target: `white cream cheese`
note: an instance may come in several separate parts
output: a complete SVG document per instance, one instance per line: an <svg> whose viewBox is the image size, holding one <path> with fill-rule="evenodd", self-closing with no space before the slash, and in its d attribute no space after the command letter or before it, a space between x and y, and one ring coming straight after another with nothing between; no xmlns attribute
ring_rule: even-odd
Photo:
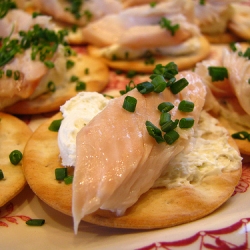
<svg viewBox="0 0 250 250"><path fill-rule="evenodd" d="M58 134L58 144L60 152L60 156L62 159L62 166L75 166L76 148L76 136L79 130L90 122L90 120L106 107L109 101L109 100L102 95L96 92L80 92L74 97L69 100L62 106L61 105L60 111L62 112L63 118Z"/></svg>
<svg viewBox="0 0 250 250"><path fill-rule="evenodd" d="M205 176L216 175L222 172L228 172L236 170L240 165L242 159L238 151L228 143L228 139L229 135L226 129L218 125L218 121L212 117L207 112L203 111L200 118L198 129L195 133L195 137L196 139L193 145L191 143L192 150L188 153L182 152L170 162L166 173L155 182L154 187L165 186L168 188L173 188L178 186L199 184Z"/></svg>

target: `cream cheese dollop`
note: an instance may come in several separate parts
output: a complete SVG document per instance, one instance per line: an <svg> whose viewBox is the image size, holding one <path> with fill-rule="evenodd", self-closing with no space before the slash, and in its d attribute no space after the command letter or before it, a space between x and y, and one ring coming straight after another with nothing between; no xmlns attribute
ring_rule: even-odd
<svg viewBox="0 0 250 250"><path fill-rule="evenodd" d="M74 97L69 100L63 105L60 108L61 113L62 111L63 118L58 134L58 144L60 152L60 156L62 160L62 166L75 166L76 150L76 135L80 129L88 124L92 118L105 108L109 101L109 100L99 93L95 92L80 92Z"/></svg>

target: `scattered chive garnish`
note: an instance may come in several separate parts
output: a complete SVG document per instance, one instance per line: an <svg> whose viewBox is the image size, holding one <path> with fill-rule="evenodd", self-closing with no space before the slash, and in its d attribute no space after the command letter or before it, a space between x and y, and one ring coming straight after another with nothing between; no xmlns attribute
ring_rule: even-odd
<svg viewBox="0 0 250 250"><path fill-rule="evenodd" d="M62 121L64 119L58 119L60 120L56 120L52 121L48 128L50 131L58 132L59 129Z"/></svg>
<svg viewBox="0 0 250 250"><path fill-rule="evenodd" d="M212 78L212 82L216 81L220 81L226 79L224 78L228 78L228 72L226 68L225 67L221 67L212 66L208 67L208 69L209 74Z"/></svg>
<svg viewBox="0 0 250 250"><path fill-rule="evenodd" d="M49 90L49 91L54 92L55 92L56 88L55 83L53 81L49 81L47 85L47 86Z"/></svg>
<svg viewBox="0 0 250 250"><path fill-rule="evenodd" d="M170 20L169 20L164 17L162 17L160 21L160 27L163 28L164 28L170 31L172 36L174 36L176 32L180 27L179 24L172 25Z"/></svg>
<svg viewBox="0 0 250 250"><path fill-rule="evenodd" d="M86 90L86 83L82 81L77 81L75 90L77 91L81 91Z"/></svg>
<svg viewBox="0 0 250 250"><path fill-rule="evenodd" d="M22 154L19 150L14 150L10 153L9 157L10 161L13 165L17 165L22 159L23 155Z"/></svg>
<svg viewBox="0 0 250 250"><path fill-rule="evenodd" d="M183 100L179 103L178 108L179 110L183 112L192 112L194 108L194 103L186 100Z"/></svg>
<svg viewBox="0 0 250 250"><path fill-rule="evenodd" d="M55 176L56 180L64 180L64 178L66 178L68 174L67 169L68 168L56 168L55 171Z"/></svg>
<svg viewBox="0 0 250 250"><path fill-rule="evenodd" d="M174 108L174 105L172 103L168 102L162 102L164 103L160 103L158 106L158 109L159 111L165 113L163 112L168 112Z"/></svg>
<svg viewBox="0 0 250 250"><path fill-rule="evenodd" d="M17 7L16 3L10 0L1 0L0 3L0 19L1 19L7 14L9 10L17 8Z"/></svg>
<svg viewBox="0 0 250 250"><path fill-rule="evenodd" d="M146 94L154 91L154 86L151 82L145 81L147 82L143 82L136 85L137 90L142 94Z"/></svg>
<svg viewBox="0 0 250 250"><path fill-rule="evenodd" d="M0 180L4 179L4 175L2 170L0 168Z"/></svg>
<svg viewBox="0 0 250 250"><path fill-rule="evenodd" d="M233 137L231 138L242 140L248 139L246 140L250 141L250 134L246 131L242 131L235 133L231 135Z"/></svg>
<svg viewBox="0 0 250 250"><path fill-rule="evenodd" d="M175 82L171 85L170 84L170 89L173 94L177 94L178 93L182 90L189 84L187 80L184 78L181 79Z"/></svg>
<svg viewBox="0 0 250 250"><path fill-rule="evenodd" d="M179 120L177 119L174 121L170 120L162 125L161 128L163 132L168 132L175 129L177 126L179 122Z"/></svg>
<svg viewBox="0 0 250 250"><path fill-rule="evenodd" d="M164 141L161 130L158 128L153 124L149 121L146 121L146 127L149 134L151 136L155 139L157 143L161 143L164 142Z"/></svg>
<svg viewBox="0 0 250 250"><path fill-rule="evenodd" d="M26 224L30 226L41 226L45 224L45 220L43 219L31 219L27 221L26 220Z"/></svg>
<svg viewBox="0 0 250 250"><path fill-rule="evenodd" d="M168 132L164 135L164 138L167 144L171 145L179 138L179 134L174 130L172 130Z"/></svg>
<svg viewBox="0 0 250 250"><path fill-rule="evenodd" d="M136 98L130 96L126 96L123 103L123 108L128 111L130 112L134 112L136 107L137 102Z"/></svg>
<svg viewBox="0 0 250 250"><path fill-rule="evenodd" d="M6 71L6 76L10 78L11 76L12 78L12 70L8 69Z"/></svg>
<svg viewBox="0 0 250 250"><path fill-rule="evenodd" d="M64 179L64 183L67 185L72 184L73 180L73 175L68 175L70 176L66 176Z"/></svg>
<svg viewBox="0 0 250 250"><path fill-rule="evenodd" d="M191 118L187 117L189 118L182 118L179 123L179 127L183 129L191 128L194 124L194 120L195 119Z"/></svg>
<svg viewBox="0 0 250 250"><path fill-rule="evenodd" d="M71 69L74 65L75 64L74 61L70 60L67 60L66 64L66 68L69 69Z"/></svg>

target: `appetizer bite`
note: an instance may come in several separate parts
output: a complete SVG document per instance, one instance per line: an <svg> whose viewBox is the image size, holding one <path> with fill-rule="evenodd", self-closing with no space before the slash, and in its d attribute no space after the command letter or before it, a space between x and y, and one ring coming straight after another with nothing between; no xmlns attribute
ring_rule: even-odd
<svg viewBox="0 0 250 250"><path fill-rule="evenodd" d="M154 5L147 4L128 8L121 11L117 14L107 15L89 24L83 28L83 35L89 45L88 48L90 55L100 58L112 68L124 70L134 70L140 72L151 73L156 64L166 64L174 60L180 70L192 67L197 62L207 57L209 53L210 46L207 40L201 34L198 27L194 22L193 7L193 2L180 0L177 1L171 1L161 2Z"/></svg>
<svg viewBox="0 0 250 250"><path fill-rule="evenodd" d="M24 173L31 188L37 195L41 199L55 209L69 215L73 216L75 233L81 220L104 226L121 228L146 229L169 227L192 221L203 217L212 212L228 200L233 193L241 175L241 158L237 148L226 129L220 126L216 120L203 110L206 93L206 88L201 79L195 72L178 72L177 64L171 62L167 66L157 65L148 81L140 83L122 92L122 96L108 100L98 93L91 93L83 92L69 100L61 107L62 111L43 124L35 131L26 145L24 154L23 165ZM41 148L43 152L43 159L39 158ZM38 171L44 178L37 178Z"/></svg>
<svg viewBox="0 0 250 250"><path fill-rule="evenodd" d="M25 114L31 114L59 110L59 108L65 101L79 92L84 90L89 91L102 91L108 82L108 67L101 62L87 55L77 55L68 45L63 38L66 34L64 30L55 31L54 26L51 22L51 17L47 16L34 16L20 9L16 9L14 4L10 1L8 6L4 0L0 5L2 15L0 21L1 30L0 31L1 42L0 53L0 109L10 113Z"/></svg>
<svg viewBox="0 0 250 250"><path fill-rule="evenodd" d="M225 46L222 50L221 56L211 60L206 60L197 64L195 71L198 74L203 77L204 82L212 93L207 100L210 111L215 114L223 126L227 128L233 136L242 154L250 154L250 137L247 136L250 131L250 108L249 95L250 87L249 83L250 75L250 47L246 44L241 44L237 43L230 46Z"/></svg>
<svg viewBox="0 0 250 250"><path fill-rule="evenodd" d="M11 115L1 112L0 113L0 143L1 147L0 154L0 193L1 191L0 199L0 208L21 192L26 184L26 181L22 169L22 157L24 148L27 141L32 133L31 129L24 122L17 118Z"/></svg>
<svg viewBox="0 0 250 250"><path fill-rule="evenodd" d="M194 10L195 8L195 16L197 21L197 25L200 27L201 33L205 35L208 40L212 43L227 43L239 40L237 36L228 29L230 21L233 16L234 11L232 7L232 3L238 1L232 0L225 0L221 1L211 0L194 0L195 5Z"/></svg>

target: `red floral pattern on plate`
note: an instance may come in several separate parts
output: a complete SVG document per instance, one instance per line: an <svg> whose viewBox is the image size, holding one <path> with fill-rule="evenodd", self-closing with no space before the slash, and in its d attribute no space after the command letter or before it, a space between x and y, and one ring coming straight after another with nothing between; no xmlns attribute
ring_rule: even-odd
<svg viewBox="0 0 250 250"><path fill-rule="evenodd" d="M234 224L227 227L216 230L200 231L192 236L188 238L176 241L168 242L159 242L137 249L140 250L162 250L164 249L169 250L184 247L189 247L189 249L198 249L193 245L199 245L199 250L208 249L222 249L220 250L233 249L237 250L244 249L249 249L248 235L248 231L247 229L250 225L250 218L246 218L240 220ZM236 238L231 236L236 235L238 240L238 243L231 241Z"/></svg>
<svg viewBox="0 0 250 250"><path fill-rule="evenodd" d="M20 219L24 221L27 221L32 218L29 217L24 215L10 215L12 214L14 210L14 206L13 203L8 203L7 205L3 207L4 209L4 211L0 210L0 226L8 227L9 226L8 223L11 223L18 224L18 219Z"/></svg>

